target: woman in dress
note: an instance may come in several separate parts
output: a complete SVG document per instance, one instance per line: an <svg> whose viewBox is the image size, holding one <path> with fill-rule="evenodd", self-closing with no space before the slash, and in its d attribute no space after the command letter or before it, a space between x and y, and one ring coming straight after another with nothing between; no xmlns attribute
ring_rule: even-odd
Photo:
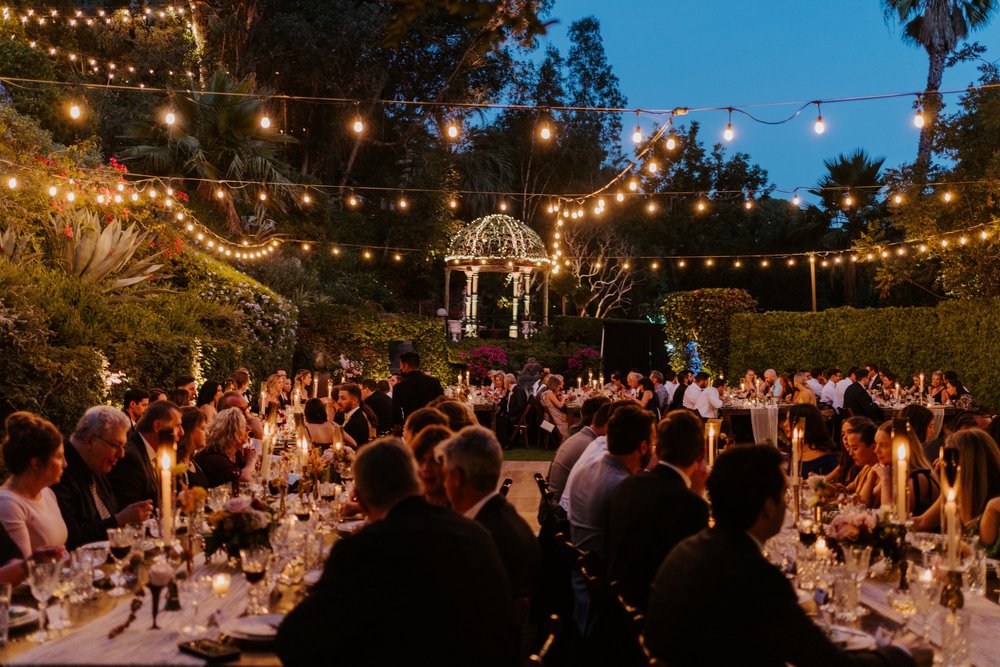
<svg viewBox="0 0 1000 667"><path fill-rule="evenodd" d="M943 404L947 403L947 395L944 382L944 374L940 371L934 371L931 375L931 381L929 391L930 399L933 404Z"/></svg>
<svg viewBox="0 0 1000 667"><path fill-rule="evenodd" d="M181 409L183 436L177 443L177 463L186 465L186 471L178 477L182 488L192 488L197 487L208 488L208 479L204 473L193 460L194 456L206 447L206 427L209 421L203 411L198 408L186 407Z"/></svg>
<svg viewBox="0 0 1000 667"><path fill-rule="evenodd" d="M643 377L638 382L639 388L637 394L637 398L642 408L652 412L656 415L657 421L660 419L660 412L658 402L656 398L655 389L652 382L649 378Z"/></svg>
<svg viewBox="0 0 1000 667"><path fill-rule="evenodd" d="M794 390L792 402L798 404L810 404L815 406L817 402L815 394L812 390L806 383L806 379L804 373L795 373L793 380L793 384Z"/></svg>
<svg viewBox="0 0 1000 667"><path fill-rule="evenodd" d="M560 396L563 383L563 378L559 375L552 374L547 377L545 382L547 387L541 394L539 400L544 409L546 418L554 424L562 439L567 438L569 429L566 416L563 410L566 402Z"/></svg>
<svg viewBox="0 0 1000 667"><path fill-rule="evenodd" d="M932 506L941 492L937 477L932 471L919 440L913 430L908 430L906 436L909 453L907 491L907 511L914 515L923 514ZM869 499L869 506L875 508L885 505L895 505L895 487L896 481L892 474L893 460L896 456L892 433L893 423L890 419L880 426L875 436L876 444L875 449L878 460L874 473L866 482L870 488L862 494Z"/></svg>
<svg viewBox="0 0 1000 667"><path fill-rule="evenodd" d="M41 547L62 547L66 543L68 532L54 493L49 487L59 482L67 465L62 438L55 426L48 421L29 412L13 412L5 421L6 434L2 446L4 462L11 476L0 488L0 523L26 558Z"/></svg>
<svg viewBox="0 0 1000 667"><path fill-rule="evenodd" d="M444 486L444 469L435 451L438 444L450 438L453 433L450 429L442 425L430 425L425 427L412 437L410 444L418 465L418 475L421 481L424 498L431 504L443 506L448 506L448 501Z"/></svg>
<svg viewBox="0 0 1000 667"><path fill-rule="evenodd" d="M320 398L310 398L304 406L304 429L311 444L323 450L338 442L349 447L356 449L357 445L355 440L338 424L331 420L326 406Z"/></svg>
<svg viewBox="0 0 1000 667"><path fill-rule="evenodd" d="M196 400L196 407L204 413L209 422L217 415L216 404L218 400L223 394L223 386L221 382L209 380L204 382L199 390Z"/></svg>
<svg viewBox="0 0 1000 667"><path fill-rule="evenodd" d="M247 440L247 425L245 417L239 408L230 408L219 412L209 427L206 438L206 448L195 455L195 461L206 476L209 488L229 483L238 488L238 482L251 480L258 453L253 447L245 447Z"/></svg>
<svg viewBox="0 0 1000 667"><path fill-rule="evenodd" d="M805 418L805 431L802 438L802 445L800 455L800 478L805 479L814 474L825 475L834 470L839 464L838 449L828 433L823 417L815 405L807 404L795 404L789 410L784 423L784 430L790 441L796 424L801 418Z"/></svg>
<svg viewBox="0 0 1000 667"><path fill-rule="evenodd" d="M858 484L855 483L862 469L855 461L848 442L850 434L863 424L871 424L871 428L875 428L874 423L866 417L858 417L846 418L841 426L841 452L839 456L840 462L836 469L826 475L826 481L839 484L851 493L856 493Z"/></svg>
<svg viewBox="0 0 1000 667"><path fill-rule="evenodd" d="M991 499L1000 496L1000 448L989 434L977 428L962 429L949 435L946 441L945 448L957 449L959 453L958 505L961 523L966 527L972 526L978 528L986 506ZM921 515L914 518L913 531L933 531L941 528L941 508L942 498L939 494L937 499L929 509Z"/></svg>
<svg viewBox="0 0 1000 667"><path fill-rule="evenodd" d="M945 371L944 376L945 390L948 403L955 404L964 399L971 402L972 398L971 392L961 383L955 371Z"/></svg>
<svg viewBox="0 0 1000 667"><path fill-rule="evenodd" d="M308 398L312 396L312 373L306 369L301 369L295 374L294 387L300 390L299 398L301 403L304 403Z"/></svg>

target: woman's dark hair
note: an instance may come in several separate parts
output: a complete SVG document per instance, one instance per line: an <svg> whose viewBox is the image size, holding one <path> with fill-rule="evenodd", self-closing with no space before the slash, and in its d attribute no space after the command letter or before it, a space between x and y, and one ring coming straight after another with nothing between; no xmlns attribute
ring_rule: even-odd
<svg viewBox="0 0 1000 667"><path fill-rule="evenodd" d="M175 405L180 406L187 404L191 398L187 390L179 388L176 388L167 392L167 400Z"/></svg>
<svg viewBox="0 0 1000 667"><path fill-rule="evenodd" d="M789 423L793 429L800 418L806 418L805 429L803 442L812 449L834 453L839 449L832 440L828 432L822 415L816 406L811 404L796 404L791 407L788 413Z"/></svg>
<svg viewBox="0 0 1000 667"><path fill-rule="evenodd" d="M149 392L149 400L151 404L157 401L162 400L166 398L166 393L163 389L157 388L150 388L148 394Z"/></svg>
<svg viewBox="0 0 1000 667"><path fill-rule="evenodd" d="M653 383L651 379L647 377L643 377L638 381L638 385L645 391L655 391Z"/></svg>
<svg viewBox="0 0 1000 667"><path fill-rule="evenodd" d="M208 380L203 383L198 392L196 400L196 406L199 407L208 404L214 405L216 395L222 386L220 382L211 380Z"/></svg>
<svg viewBox="0 0 1000 667"><path fill-rule="evenodd" d="M410 444L415 458L419 464L430 450L434 449L439 444L449 438L453 435L452 431L446 427L441 425L432 424L424 428L415 435Z"/></svg>
<svg viewBox="0 0 1000 667"><path fill-rule="evenodd" d="M326 422L328 419L326 408L321 399L317 398L312 398L306 401L303 412L306 422L312 424L320 424Z"/></svg>
<svg viewBox="0 0 1000 667"><path fill-rule="evenodd" d="M16 475L26 472L29 468L31 460L38 459L44 462L49 460L55 453L63 442L61 434L52 423L45 419L27 411L18 411L9 415L5 422L6 434L2 443L2 451L5 465L11 474Z"/></svg>
<svg viewBox="0 0 1000 667"><path fill-rule="evenodd" d="M177 452L176 457L178 461L185 460L192 454L190 440L191 436L196 428L201 424L207 421L207 417L204 412L197 408L188 406L181 409L181 421L184 435L177 444Z"/></svg>
<svg viewBox="0 0 1000 667"><path fill-rule="evenodd" d="M405 420L404 429L415 435L428 426L435 425L449 426L449 417L435 407L424 407L416 410L409 415Z"/></svg>
<svg viewBox="0 0 1000 667"><path fill-rule="evenodd" d="M757 520L768 498L779 501L784 493L786 480L782 468L784 458L777 448L763 445L741 445L727 448L718 458L707 483L708 492L711 499L713 516L717 527L742 532L749 530Z"/></svg>
<svg viewBox="0 0 1000 667"><path fill-rule="evenodd" d="M448 399L436 404L435 409L444 414L448 419L448 426L452 431L457 432L466 426L476 424L474 416L465 404L453 399Z"/></svg>
<svg viewBox="0 0 1000 667"><path fill-rule="evenodd" d="M952 370L944 371L943 377L946 382L956 388L958 394L960 395L968 393L968 391L960 381L956 372Z"/></svg>
<svg viewBox="0 0 1000 667"><path fill-rule="evenodd" d="M926 441L929 427L933 420L933 415L932 411L923 405L915 404L910 404L902 409L901 416L908 421L913 432L922 444Z"/></svg>

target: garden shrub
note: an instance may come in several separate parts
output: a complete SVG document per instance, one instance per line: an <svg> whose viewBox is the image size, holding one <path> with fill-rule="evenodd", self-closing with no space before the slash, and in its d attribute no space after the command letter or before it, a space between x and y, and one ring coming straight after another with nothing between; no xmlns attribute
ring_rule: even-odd
<svg viewBox="0 0 1000 667"><path fill-rule="evenodd" d="M675 346L673 363L677 368L688 367L690 343L695 343L704 371L717 372L727 367L730 351L730 326L734 314L755 311L756 302L747 290L728 288L708 288L688 292L675 292L666 295L662 308L665 320L664 330L667 340Z"/></svg>

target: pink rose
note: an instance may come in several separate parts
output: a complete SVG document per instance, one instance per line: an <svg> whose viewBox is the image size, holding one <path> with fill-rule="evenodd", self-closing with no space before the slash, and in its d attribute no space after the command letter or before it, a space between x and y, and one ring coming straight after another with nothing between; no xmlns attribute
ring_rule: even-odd
<svg viewBox="0 0 1000 667"><path fill-rule="evenodd" d="M243 513L251 509L252 500L248 497L244 497L240 497L232 498L226 503L225 508L228 512L235 514Z"/></svg>

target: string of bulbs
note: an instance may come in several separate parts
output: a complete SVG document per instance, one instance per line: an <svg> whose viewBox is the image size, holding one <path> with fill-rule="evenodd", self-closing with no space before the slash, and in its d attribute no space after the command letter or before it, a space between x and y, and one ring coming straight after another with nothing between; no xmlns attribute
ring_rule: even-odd
<svg viewBox="0 0 1000 667"><path fill-rule="evenodd" d="M9 7L0 8L0 17L4 21L16 21L25 25L43 26L64 24L69 27L79 28L88 27L100 22L110 24L115 17L125 21L136 20L146 21L184 16L188 10L181 4L170 4L155 9L151 6L145 6L142 11L134 12L127 8L104 9L100 8L90 12L80 9L64 12L57 8L30 8L20 12Z"/></svg>

